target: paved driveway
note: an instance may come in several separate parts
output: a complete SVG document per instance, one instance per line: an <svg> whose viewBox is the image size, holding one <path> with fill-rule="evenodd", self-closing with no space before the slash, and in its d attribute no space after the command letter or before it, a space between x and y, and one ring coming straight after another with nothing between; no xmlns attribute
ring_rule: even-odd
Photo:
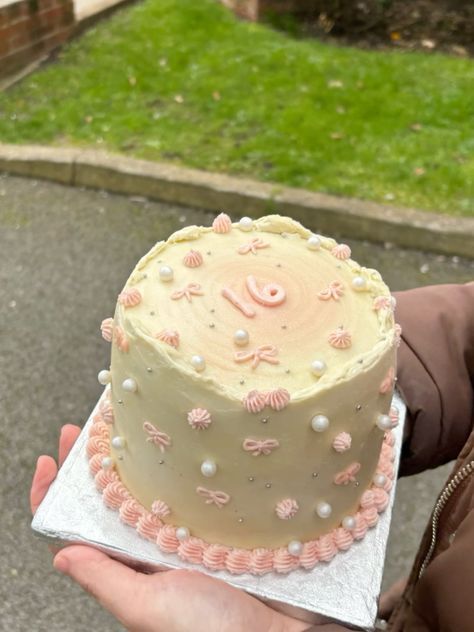
<svg viewBox="0 0 474 632"><path fill-rule="evenodd" d="M97 371L107 365L109 346L101 340L98 328L102 319L112 314L117 295L138 258L158 240L187 223L208 224L212 216L202 211L64 187L59 185L10 177L0 177L0 501L1 512L0 551L0 628L12 632L88 632L92 629L112 631L123 629L77 587L53 572L46 546L31 534L27 496L36 457L41 453L54 454L59 428L64 423L83 423L101 390L96 379ZM393 290L432 283L469 281L474 277L473 263L349 241L356 260L379 269ZM436 494L446 475L446 467L400 483L386 569L386 583L408 569L418 539Z"/></svg>

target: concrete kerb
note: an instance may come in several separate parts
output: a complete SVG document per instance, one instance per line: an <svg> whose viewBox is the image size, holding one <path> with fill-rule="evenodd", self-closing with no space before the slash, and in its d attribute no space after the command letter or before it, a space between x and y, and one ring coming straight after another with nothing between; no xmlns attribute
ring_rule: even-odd
<svg viewBox="0 0 474 632"><path fill-rule="evenodd" d="M398 246L474 258L474 219L443 216L431 213L321 194L304 190L142 160L90 150L11 145L0 145L0 170L11 174L51 180L65 184L106 190L127 195L139 195L152 199L201 208L216 212L225 210L235 217L246 215L257 217L270 211L293 217L317 232L342 235L379 242L390 242Z"/></svg>

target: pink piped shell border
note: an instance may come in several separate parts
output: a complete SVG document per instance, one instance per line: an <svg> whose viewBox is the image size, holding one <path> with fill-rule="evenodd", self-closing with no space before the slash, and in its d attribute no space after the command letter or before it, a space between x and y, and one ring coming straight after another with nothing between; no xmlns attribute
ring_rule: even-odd
<svg viewBox="0 0 474 632"><path fill-rule="evenodd" d="M392 431L385 432L384 439L376 473L382 473L387 477L384 487L372 486L364 492L359 509L354 516L356 523L355 528L350 531L338 526L329 533L304 543L302 553L298 556L291 555L285 547L273 549L257 548L250 550L209 543L192 536L181 542L176 536L176 527L162 523L158 517L134 500L113 469L98 469L100 459L110 455L109 442L105 435L110 433L108 425L103 423L100 412L94 416L87 445L90 471L94 477L96 487L102 493L105 504L109 507L118 511L120 519L126 524L135 528L140 535L154 542L164 553L176 553L184 561L203 565L210 570L226 570L232 574L248 573L262 575L273 571L284 574L301 567L310 571L318 562L328 562L340 551L345 551L357 540L361 540L369 529L376 525L379 516L387 507L395 473L393 465L395 440Z"/></svg>

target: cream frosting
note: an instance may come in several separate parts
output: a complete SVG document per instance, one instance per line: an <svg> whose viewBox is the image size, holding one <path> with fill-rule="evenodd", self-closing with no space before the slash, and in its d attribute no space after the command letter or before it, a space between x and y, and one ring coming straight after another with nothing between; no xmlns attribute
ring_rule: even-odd
<svg viewBox="0 0 474 632"><path fill-rule="evenodd" d="M114 317L111 374L112 425L114 443L104 448L102 427L91 437L90 457L109 453L126 489L148 512L159 497L173 512L160 518L169 528L183 527L207 545L218 544L234 550L278 550L278 569L293 568L295 556L288 553L288 543L301 542L309 565L306 544L339 529L343 517L356 514L363 492L371 486L375 472L386 476L373 507L361 508L356 531L359 535L374 516L361 513L384 506L394 470L385 447L383 463L377 464L385 434L377 425L378 417L389 413L392 386L382 394L378 388L390 368L395 366L396 340L392 309L385 309L380 297L392 300L377 271L363 268L350 259L350 248L327 238L315 235L289 218L270 216L240 225L221 215L210 228L186 227L154 247L137 265L123 291L138 290L141 302L127 306L119 299ZM348 542L339 534L341 546L323 541L323 560ZM160 338L157 332L177 332L179 343L167 334ZM315 509L324 503L331 510L324 516ZM195 260L198 251L203 261L195 266L186 264ZM326 420L324 424L312 424L316 417ZM215 549L215 565L223 564ZM325 370L314 370L315 359ZM143 531L144 517L137 519ZM211 486L204 477L213 475Z"/></svg>

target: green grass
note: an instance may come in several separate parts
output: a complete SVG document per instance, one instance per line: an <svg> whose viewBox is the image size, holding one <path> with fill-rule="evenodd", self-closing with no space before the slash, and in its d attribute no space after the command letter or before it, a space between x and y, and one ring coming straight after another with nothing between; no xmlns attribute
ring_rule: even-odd
<svg viewBox="0 0 474 632"><path fill-rule="evenodd" d="M139 157L241 175L334 194L360 197L460 215L474 215L474 66L472 60L417 53L372 52L296 39L268 27L239 21L215 0L146 0L101 23L64 49L58 60L0 96L0 141L18 143L44 143L106 148Z"/></svg>

